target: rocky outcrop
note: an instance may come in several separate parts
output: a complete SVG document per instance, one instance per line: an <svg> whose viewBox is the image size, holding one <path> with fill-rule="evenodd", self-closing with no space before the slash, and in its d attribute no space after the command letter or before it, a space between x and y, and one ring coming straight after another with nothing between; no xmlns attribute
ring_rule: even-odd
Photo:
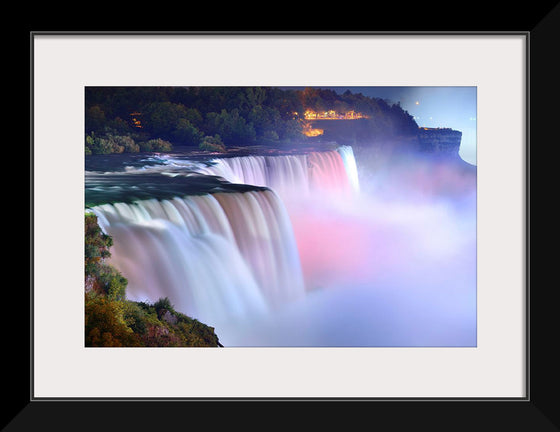
<svg viewBox="0 0 560 432"><path fill-rule="evenodd" d="M371 147L383 151L388 150L402 152L418 152L436 154L443 156L448 155L458 156L463 132L449 128L435 128L419 127L417 131L403 130L397 130L389 131L390 128L374 127L372 121L367 119L359 119L357 120L319 120L309 121L310 126L315 130L321 130L322 134L312 138L317 142L334 142L344 145Z"/></svg>
<svg viewBox="0 0 560 432"><path fill-rule="evenodd" d="M461 142L462 132L448 128L429 128L421 127L418 134L419 148L421 152L443 154L458 155Z"/></svg>

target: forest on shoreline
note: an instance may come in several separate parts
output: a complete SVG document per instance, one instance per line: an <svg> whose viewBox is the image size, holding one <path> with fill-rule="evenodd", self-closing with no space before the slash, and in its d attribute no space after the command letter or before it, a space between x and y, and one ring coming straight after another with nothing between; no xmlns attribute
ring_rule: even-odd
<svg viewBox="0 0 560 432"><path fill-rule="evenodd" d="M307 87L298 90L273 87L85 87L85 155L161 151L171 151L174 146L186 146L195 149L222 152L233 146L270 145L308 142L313 139L304 133L309 124L304 115L305 111L347 113L356 112L364 116L359 120L371 140L381 140L396 137L415 137L418 132L418 126L411 115L400 106L383 99L370 97L348 91L339 94L332 90Z"/></svg>

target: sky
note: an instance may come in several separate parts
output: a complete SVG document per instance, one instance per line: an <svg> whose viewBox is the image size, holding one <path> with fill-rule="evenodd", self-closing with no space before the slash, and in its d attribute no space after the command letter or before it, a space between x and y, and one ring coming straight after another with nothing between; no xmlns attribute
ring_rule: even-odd
<svg viewBox="0 0 560 432"><path fill-rule="evenodd" d="M340 93L349 90L353 93L361 93L366 96L387 99L394 103L399 102L402 108L412 115L420 127L446 127L461 131L463 135L459 154L468 163L476 165L476 135L477 113L477 98L476 87L384 87L375 87L328 87Z"/></svg>

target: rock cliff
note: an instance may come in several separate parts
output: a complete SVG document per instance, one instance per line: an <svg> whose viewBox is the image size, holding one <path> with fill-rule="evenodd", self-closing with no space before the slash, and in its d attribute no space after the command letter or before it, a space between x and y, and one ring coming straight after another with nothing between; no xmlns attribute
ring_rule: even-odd
<svg viewBox="0 0 560 432"><path fill-rule="evenodd" d="M419 148L422 152L457 155L458 154L461 142L462 132L447 128L430 128L420 127L418 134Z"/></svg>

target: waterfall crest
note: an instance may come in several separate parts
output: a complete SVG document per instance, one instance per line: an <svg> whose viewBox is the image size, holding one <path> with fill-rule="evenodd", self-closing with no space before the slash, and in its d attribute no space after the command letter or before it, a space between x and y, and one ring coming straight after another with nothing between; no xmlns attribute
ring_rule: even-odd
<svg viewBox="0 0 560 432"><path fill-rule="evenodd" d="M211 161L211 165L197 168L197 172L220 177L231 183L246 184L271 188L283 197L296 195L300 197L305 197L312 193L334 192L347 193L359 190L358 174L352 148L348 146L341 146L336 150L320 152L310 152L305 154L274 156L245 156L222 158L217 158Z"/></svg>

